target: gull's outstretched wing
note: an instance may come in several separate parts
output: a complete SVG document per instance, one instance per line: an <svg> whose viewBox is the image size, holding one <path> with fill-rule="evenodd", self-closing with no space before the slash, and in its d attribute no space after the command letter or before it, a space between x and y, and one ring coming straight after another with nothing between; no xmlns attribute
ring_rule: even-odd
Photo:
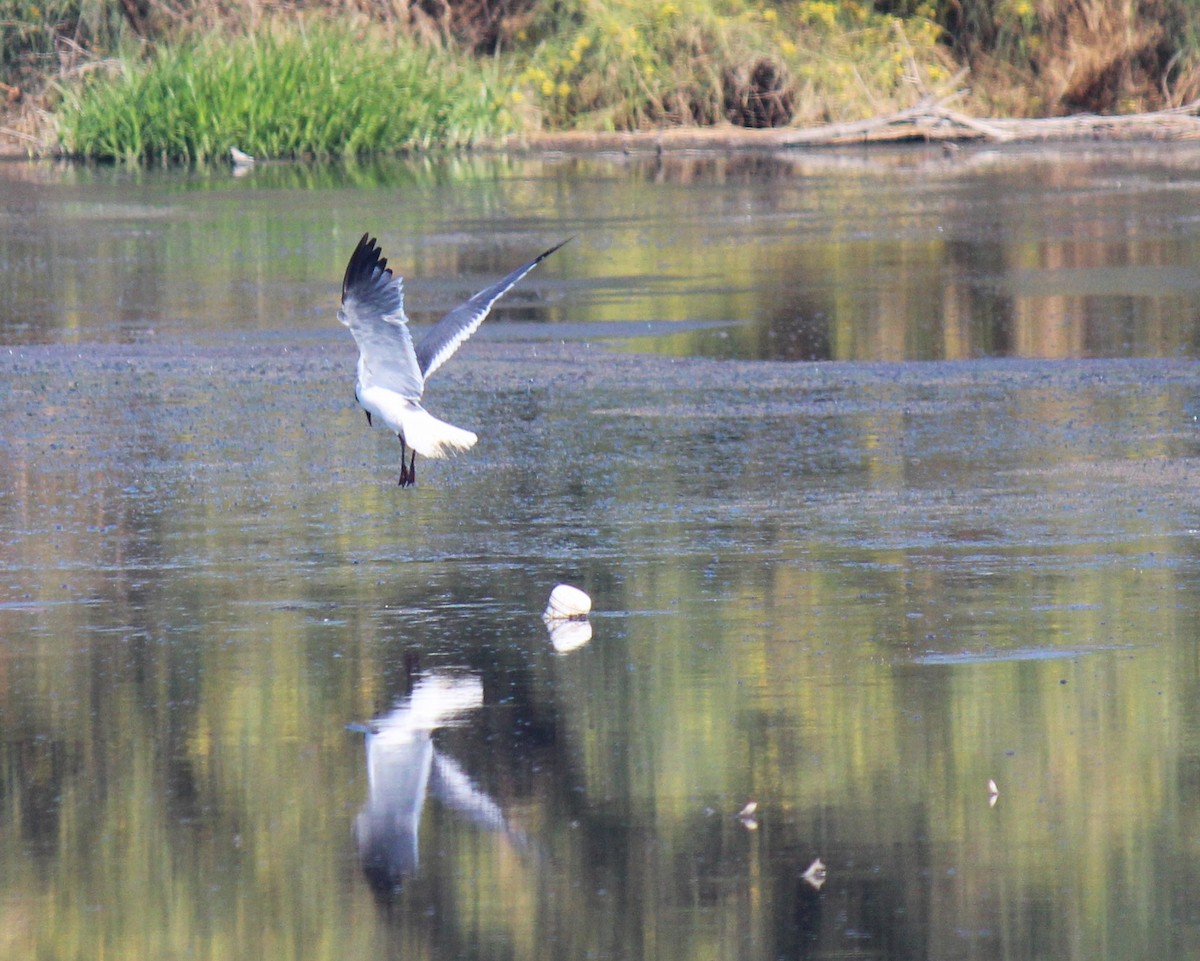
<svg viewBox="0 0 1200 961"><path fill-rule="evenodd" d="M502 810L491 797L477 788L462 767L452 759L434 750L430 789L440 801L475 824L493 831L505 829L506 825Z"/></svg>
<svg viewBox="0 0 1200 961"><path fill-rule="evenodd" d="M544 259L568 242L568 238L474 295L468 300L445 315L422 339L416 347L416 356L422 377L428 379L481 324L496 301Z"/></svg>
<svg viewBox="0 0 1200 961"><path fill-rule="evenodd" d="M360 350L360 387L380 385L409 398L419 399L423 391L423 377L417 360L403 307L402 279L394 276L374 239L364 233L348 263L343 282L341 307L338 312L338 320L350 329Z"/></svg>

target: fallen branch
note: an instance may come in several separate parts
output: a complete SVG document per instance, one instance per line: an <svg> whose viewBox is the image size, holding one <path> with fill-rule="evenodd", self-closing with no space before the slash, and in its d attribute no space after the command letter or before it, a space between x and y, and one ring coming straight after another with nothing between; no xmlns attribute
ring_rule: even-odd
<svg viewBox="0 0 1200 961"><path fill-rule="evenodd" d="M974 118L942 105L959 94L949 94L936 102L929 100L892 114L858 121L810 127L749 129L726 125L620 133L575 132L535 135L527 144L541 150L699 150L744 147L779 148L903 142L907 141L1004 143L1081 140L1200 140L1200 101L1160 111L1128 115L1080 115L1040 119Z"/></svg>
<svg viewBox="0 0 1200 961"><path fill-rule="evenodd" d="M1057 118L1019 120L1009 119L989 121L1000 131L1007 134L1010 140L1091 139L1130 139L1185 140L1200 138L1200 100L1184 106L1139 114L1106 116L1086 114Z"/></svg>
<svg viewBox="0 0 1200 961"><path fill-rule="evenodd" d="M1186 106L1148 113L1115 116L1079 115L1057 118L1021 119L999 118L980 120L936 104L921 104L888 116L845 124L780 131L780 146L830 145L911 140L1012 142L1027 141L1095 139L1200 139L1200 100Z"/></svg>
<svg viewBox="0 0 1200 961"><path fill-rule="evenodd" d="M29 134L4 126L0 126L0 137L10 137L30 144L40 148L44 146L43 141L39 138Z"/></svg>

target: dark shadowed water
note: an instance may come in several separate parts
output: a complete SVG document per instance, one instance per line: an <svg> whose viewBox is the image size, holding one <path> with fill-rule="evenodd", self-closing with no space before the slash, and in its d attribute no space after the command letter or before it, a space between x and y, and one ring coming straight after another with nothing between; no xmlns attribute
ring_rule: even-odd
<svg viewBox="0 0 1200 961"><path fill-rule="evenodd" d="M1200 939L1200 148L1125 147L1064 151L895 151L667 158L473 158L332 170L266 165L246 175L0 165L0 833L0 956L7 958L439 959L1127 959L1192 957ZM558 239L576 237L529 277L429 386L427 407L481 437L467 456L418 464L418 487L398 489L399 443L367 425L353 399L354 345L334 316L344 262L364 229L378 234L420 324ZM559 580L592 594L591 632L551 634L540 615Z"/></svg>

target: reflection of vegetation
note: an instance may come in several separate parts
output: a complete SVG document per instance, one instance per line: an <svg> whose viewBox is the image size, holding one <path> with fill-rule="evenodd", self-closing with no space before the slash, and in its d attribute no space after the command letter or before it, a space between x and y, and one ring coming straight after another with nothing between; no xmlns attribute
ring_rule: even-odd
<svg viewBox="0 0 1200 961"><path fill-rule="evenodd" d="M1050 158L1028 158L1003 169L949 167L898 154L892 167L795 159L670 161L653 166L654 181L627 187L632 207L664 210L662 230L606 249L606 275L645 275L645 262L670 266L667 279L653 273L639 285L639 303L614 299L589 314L596 319L661 318L747 321L719 332L689 332L656 345L664 353L799 360L934 360L984 357L1192 356L1200 334L1186 266L1198 255L1194 240L1159 236L1152 227L1098 218L1093 196L1058 189L1110 175L1108 157L1080 158L1060 170ZM1169 185L1161 195L1137 202L1139 212L1174 203ZM744 221L742 210L770 211L770 220ZM601 262L589 257L578 269L591 270ZM940 185L932 204L928 177ZM600 216L580 200L585 216ZM675 278L690 278L691 286L680 288Z"/></svg>
<svg viewBox="0 0 1200 961"><path fill-rule="evenodd" d="M508 270L531 250L577 231L580 239L522 301L506 305L498 317L544 321L619 322L625 334L634 322L713 322L635 345L669 354L793 360L925 360L988 357L1193 357L1200 346L1191 268L1200 248L1187 234L1161 232L1155 225L1176 202L1176 160L1164 157L1161 189L1153 167L1140 194L1107 190L1110 159L1019 159L1002 169L949 167L898 154L866 168L801 157L550 161L489 155L315 166L262 165L238 181L215 169L176 179L154 170L124 175L107 168L75 168L63 176L78 192L0 239L9 269L0 275L0 321L9 342L137 337L145 329L184 329L202 334L260 326L327 331L329 305L346 258L362 229L388 232L391 260L409 279L410 305L419 324L431 320L471 284L445 277ZM39 186L14 179L11 192L28 205L45 205ZM59 264L55 286L38 282L44 261ZM130 177L139 196L113 198ZM114 314L96 315L96 303L120 303ZM494 236L476 245L459 241L489 232ZM355 199L344 187L371 191Z"/></svg>

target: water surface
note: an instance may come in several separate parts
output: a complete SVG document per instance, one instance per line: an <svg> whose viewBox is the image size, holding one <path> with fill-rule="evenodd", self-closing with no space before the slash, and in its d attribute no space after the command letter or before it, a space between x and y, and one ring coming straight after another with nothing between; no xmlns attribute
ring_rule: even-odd
<svg viewBox="0 0 1200 961"><path fill-rule="evenodd" d="M263 167L246 176L15 166L0 167L0 546L0 953L13 957L434 958L1128 958L1185 956L1195 951L1200 728L1196 289L1200 149L979 153L954 162L925 151L680 158L485 158L335 171ZM344 261L363 229L380 235L419 323L564 235L577 238L538 269L429 387L428 407L482 436L468 456L419 466L418 488L397 489L399 444L367 426L351 395L355 347L333 316ZM560 654L539 615L556 581L581 585L594 597L590 641Z"/></svg>

